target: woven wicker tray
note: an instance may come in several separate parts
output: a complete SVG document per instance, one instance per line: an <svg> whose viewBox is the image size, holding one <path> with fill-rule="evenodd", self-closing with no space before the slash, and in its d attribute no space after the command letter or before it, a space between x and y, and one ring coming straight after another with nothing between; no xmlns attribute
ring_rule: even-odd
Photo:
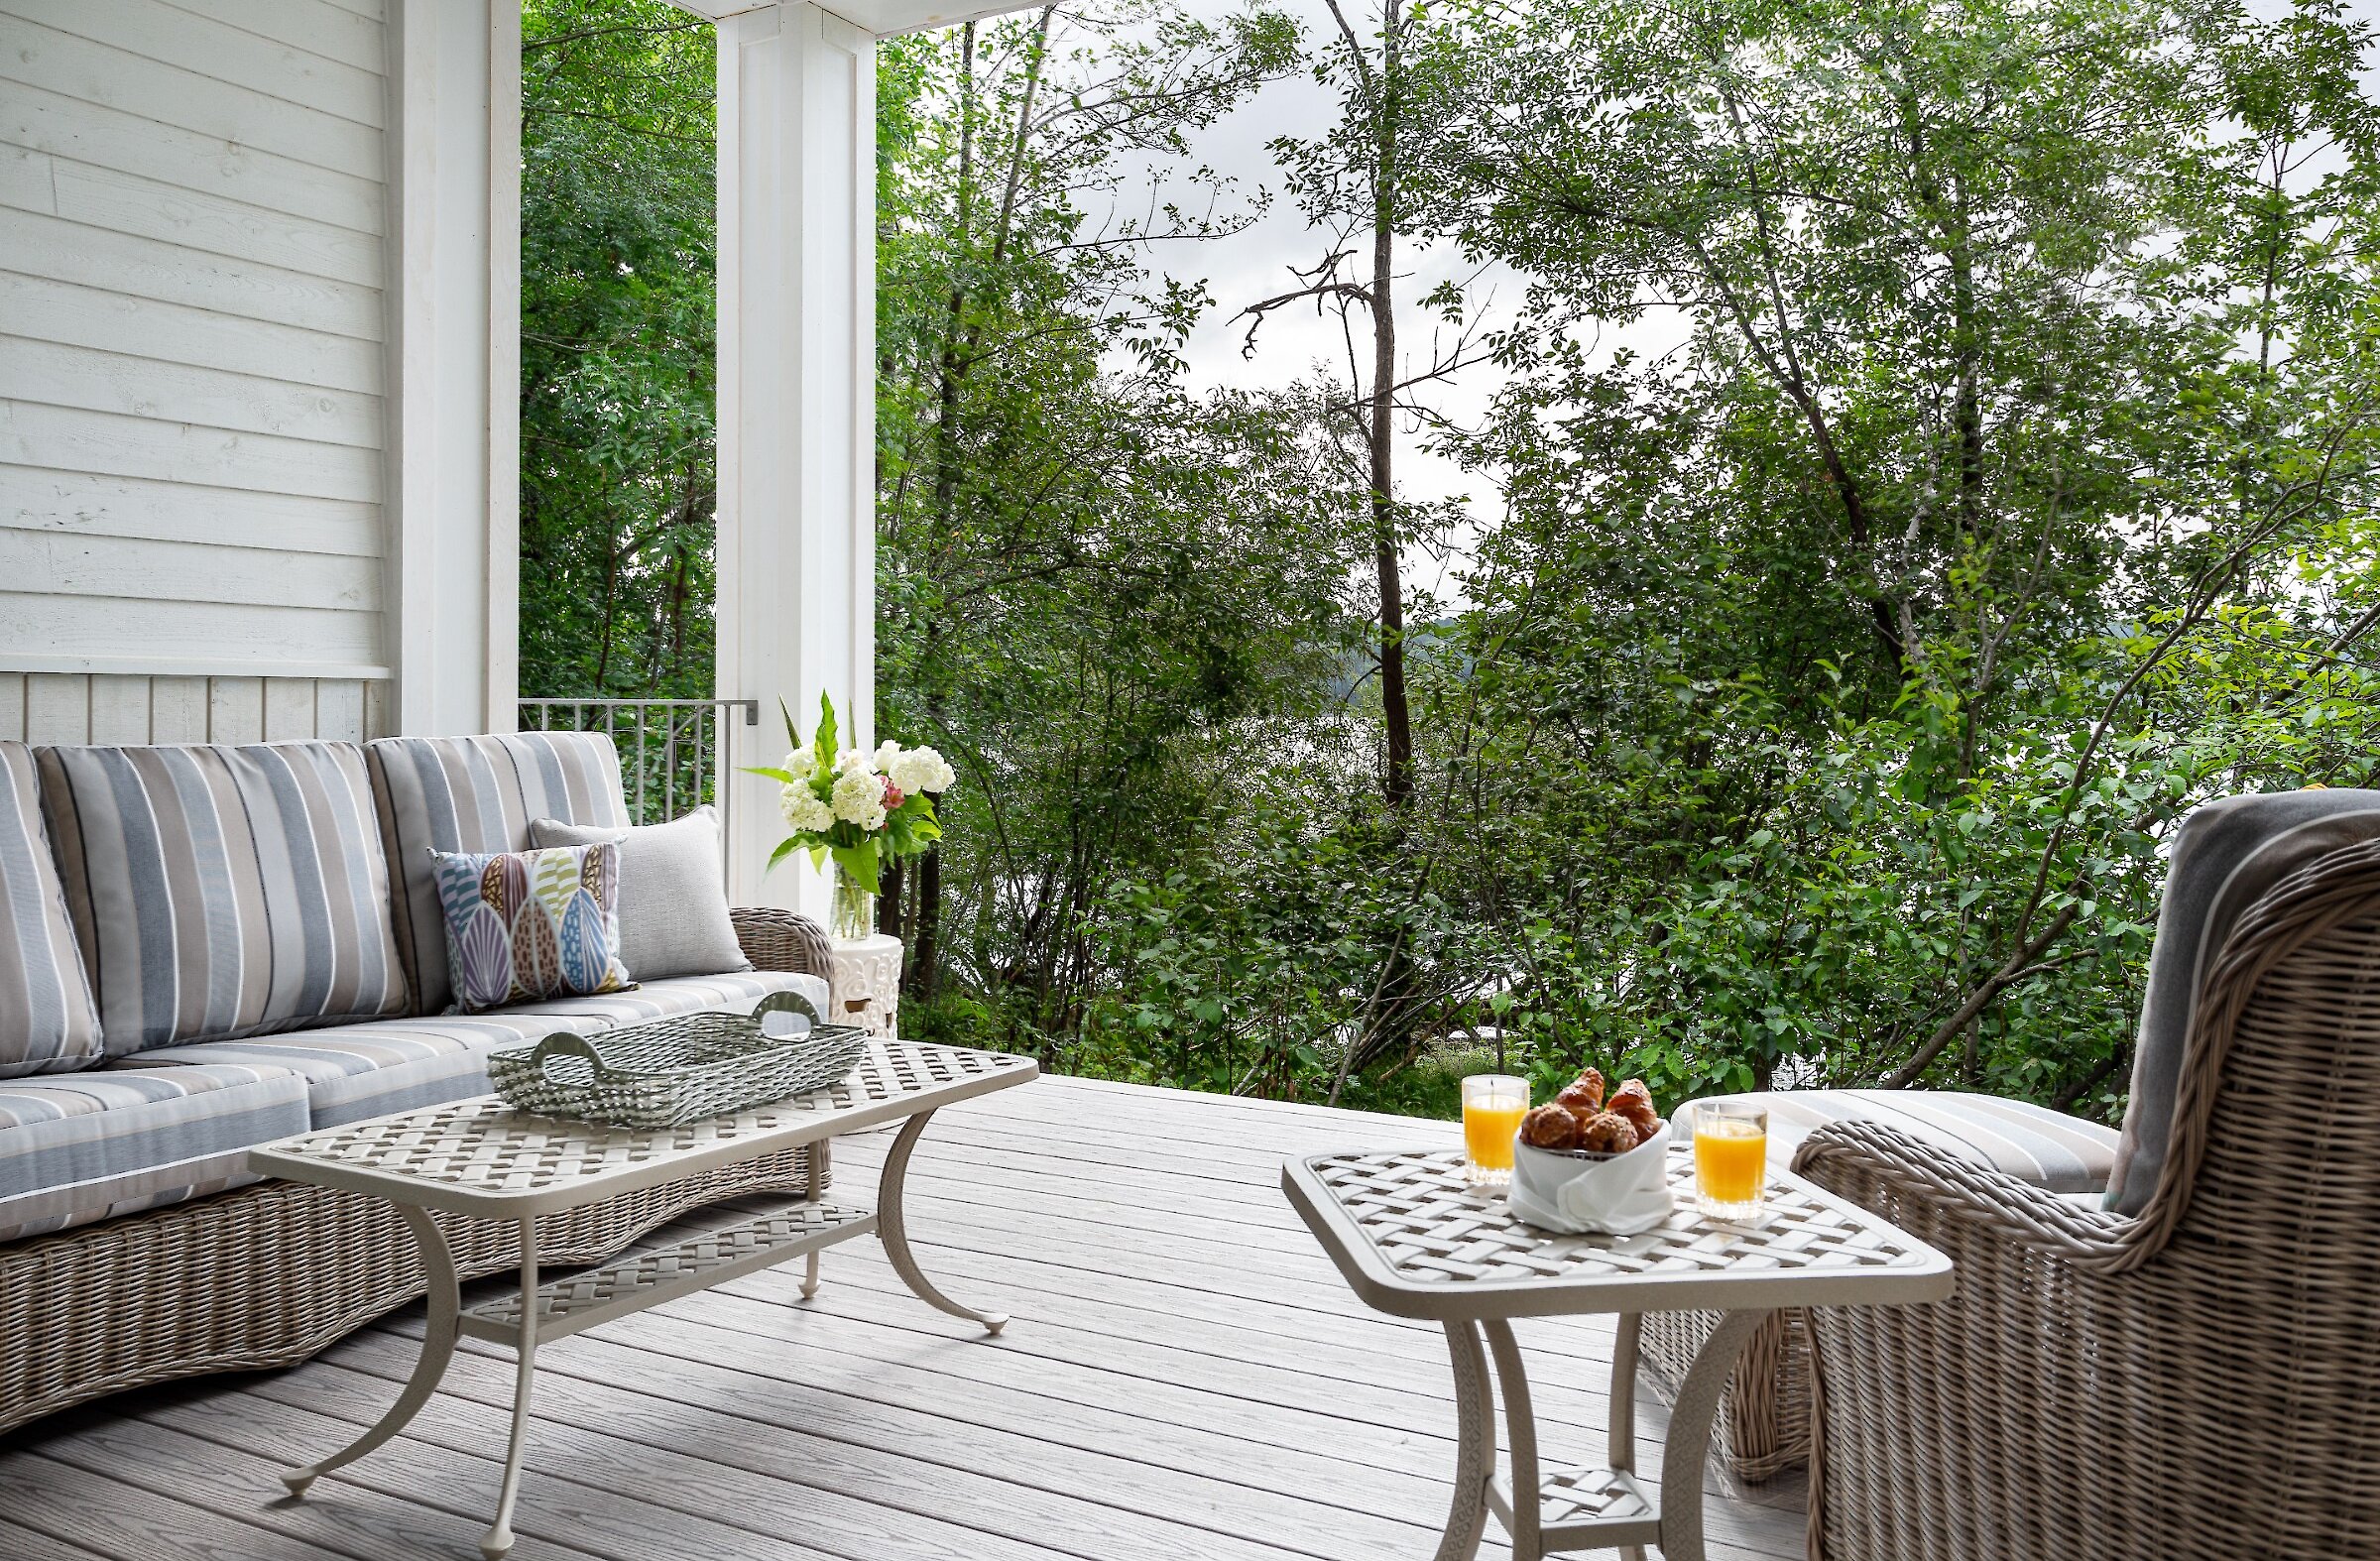
<svg viewBox="0 0 2380 1561"><path fill-rule="evenodd" d="M833 1085L851 1073L865 1050L869 1032L857 1025L819 1025L814 1008L796 993L778 993L764 999L749 1017L709 1012L637 1025L589 1038L566 1032L551 1033L534 1046L492 1052L488 1068L495 1093L519 1110L636 1128L660 1128L730 1114ZM814 1021L810 1032L787 1041L768 1038L760 1030L761 1015L779 1010L803 1014Z"/></svg>

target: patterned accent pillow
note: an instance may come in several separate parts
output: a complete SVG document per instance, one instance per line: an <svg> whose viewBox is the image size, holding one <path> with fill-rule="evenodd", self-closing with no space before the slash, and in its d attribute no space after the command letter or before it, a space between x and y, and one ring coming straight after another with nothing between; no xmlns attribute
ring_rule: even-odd
<svg viewBox="0 0 2380 1561"><path fill-rule="evenodd" d="M415 1014L445 1013L453 1003L445 961L444 912L430 851L480 853L521 851L539 844L530 836L531 820L547 817L623 830L630 824L617 749L605 733L532 732L489 736L379 739L365 746L378 795L391 875L398 887L396 924L399 951L411 986Z"/></svg>
<svg viewBox="0 0 2380 1561"><path fill-rule="evenodd" d="M430 851L444 920L446 951L458 1011L476 1013L515 1003L616 992L636 985L619 956L619 846L605 843L491 854Z"/></svg>

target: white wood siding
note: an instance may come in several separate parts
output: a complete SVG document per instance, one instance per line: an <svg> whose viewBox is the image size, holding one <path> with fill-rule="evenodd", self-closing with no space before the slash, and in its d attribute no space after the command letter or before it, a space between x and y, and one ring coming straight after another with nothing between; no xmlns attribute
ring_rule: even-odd
<svg viewBox="0 0 2380 1561"><path fill-rule="evenodd" d="M354 741L389 733L386 682L367 679L0 672L0 737L40 744L249 743L306 738Z"/></svg>
<svg viewBox="0 0 2380 1561"><path fill-rule="evenodd" d="M269 736L360 736L382 725L389 636L384 633L388 282L388 40L377 0L0 0L0 733L50 741L251 740Z"/></svg>

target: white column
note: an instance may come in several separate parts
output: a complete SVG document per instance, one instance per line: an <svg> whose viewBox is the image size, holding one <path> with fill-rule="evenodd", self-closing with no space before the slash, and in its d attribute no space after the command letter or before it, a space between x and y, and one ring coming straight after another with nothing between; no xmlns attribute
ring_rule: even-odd
<svg viewBox="0 0 2380 1561"><path fill-rule="evenodd" d="M717 692L764 702L760 728L736 728L736 764L775 763L785 749L777 700L789 705L805 738L814 729L821 690L833 694L848 747L872 743L874 655L874 36L803 0L793 0L722 19L719 29ZM824 915L826 881L798 857L762 878L769 852L782 833L773 782L738 775L731 813L731 893L735 903L787 905Z"/></svg>
<svg viewBox="0 0 2380 1561"><path fill-rule="evenodd" d="M512 730L517 693L520 51L520 9L507 0L397 0L390 8L387 471L385 634L396 678L394 728L409 735Z"/></svg>

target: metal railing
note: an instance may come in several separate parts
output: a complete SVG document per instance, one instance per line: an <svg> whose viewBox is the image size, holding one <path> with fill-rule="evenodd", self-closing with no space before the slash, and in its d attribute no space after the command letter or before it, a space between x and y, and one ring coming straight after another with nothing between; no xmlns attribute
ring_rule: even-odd
<svg viewBox="0 0 2380 1561"><path fill-rule="evenodd" d="M571 698L525 698L518 701L521 730L602 731L611 735L619 749L629 808L635 823L664 822L708 801L718 807L724 844L734 788L718 782L738 766L763 762L737 750L756 744L760 710L758 700Z"/></svg>

